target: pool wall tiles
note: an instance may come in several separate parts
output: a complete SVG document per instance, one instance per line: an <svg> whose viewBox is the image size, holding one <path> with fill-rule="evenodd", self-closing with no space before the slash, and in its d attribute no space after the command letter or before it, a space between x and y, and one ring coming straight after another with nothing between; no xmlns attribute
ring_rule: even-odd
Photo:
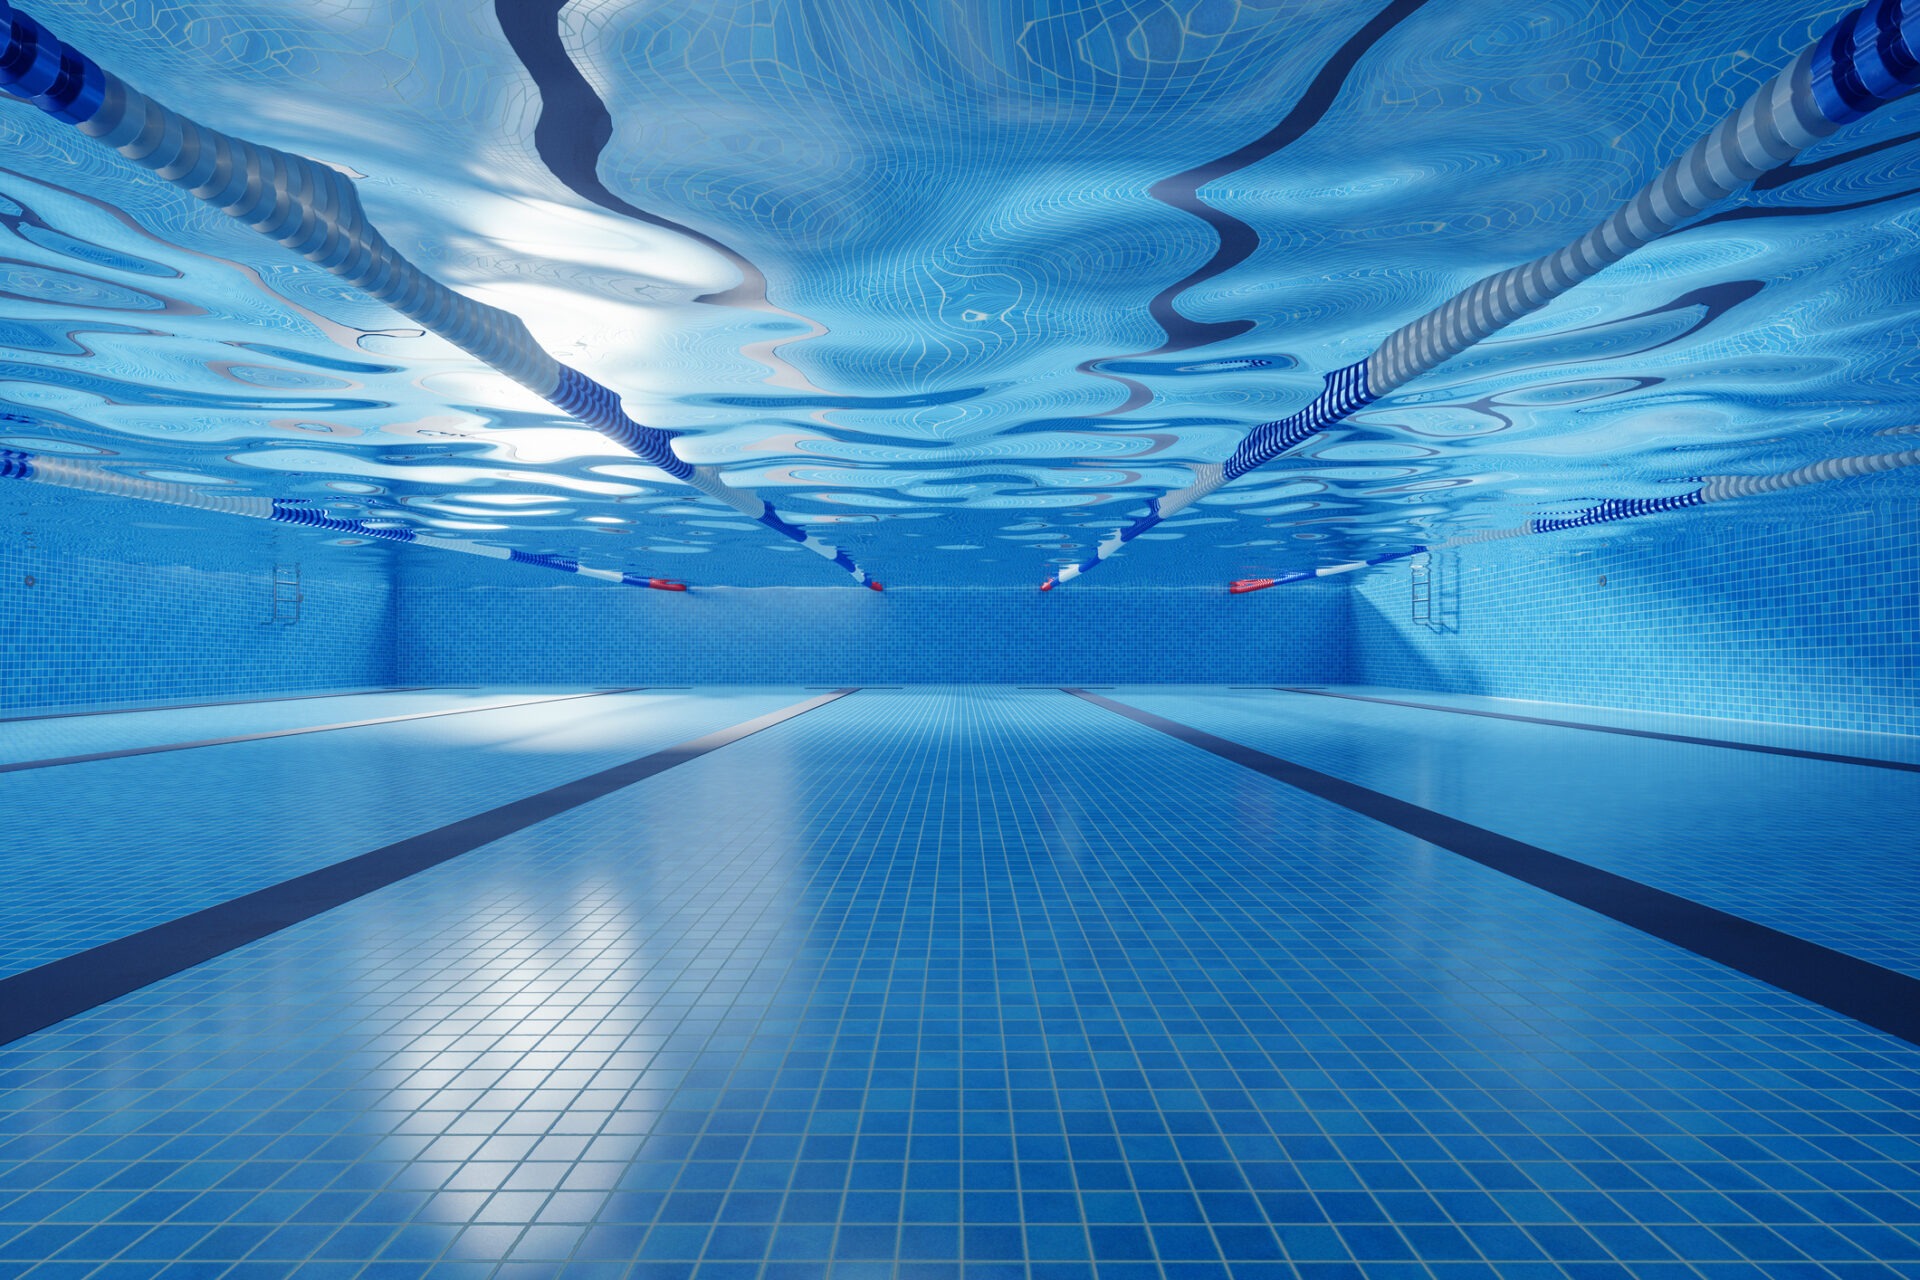
<svg viewBox="0 0 1920 1280"><path fill-rule="evenodd" d="M496 681L661 683L1164 682L1280 683L1344 681L1920 734L1920 511L1910 487L1856 485L1861 493L1757 519L1755 506L1710 509L1631 526L1477 546L1438 558L1436 633L1410 621L1407 567L1235 599L1214 588L1123 589L1081 584L1044 596L1030 589L902 588L878 595L843 586L655 593L562 579L521 566L424 559L403 549L335 547L309 532L16 485L0 493L0 710L52 710L412 683ZM275 561L302 565L301 621L269 626Z"/></svg>
<svg viewBox="0 0 1920 1280"><path fill-rule="evenodd" d="M1329 583L1257 600L1231 598L1218 588L1120 589L1079 586L1044 595L1032 588L889 588L883 595L848 586L699 590L681 595L591 584L523 585L507 578L540 571L502 564L491 583L409 586L404 568L396 613L404 643L397 678L403 684L495 682L904 684L915 683L1265 683L1348 679L1348 615L1345 588Z"/></svg>
<svg viewBox="0 0 1920 1280"><path fill-rule="evenodd" d="M1863 501L1810 504L1761 518L1758 501L1584 533L1546 535L1460 549L1434 558L1437 631L1412 621L1410 567L1400 564L1357 581L1351 596L1355 680L1399 687L1888 732L1920 733L1920 506L1911 487L1883 481Z"/></svg>
<svg viewBox="0 0 1920 1280"><path fill-rule="evenodd" d="M10 482L0 493L0 712L53 711L391 685L394 667L391 598L384 547L334 547L305 531L277 529L264 523L171 509L123 499L55 492ZM299 619L272 623L275 564L300 565Z"/></svg>

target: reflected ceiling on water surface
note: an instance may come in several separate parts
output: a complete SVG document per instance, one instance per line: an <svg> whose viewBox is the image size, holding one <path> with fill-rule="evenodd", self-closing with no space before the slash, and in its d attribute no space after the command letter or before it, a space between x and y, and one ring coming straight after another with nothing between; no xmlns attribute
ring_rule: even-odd
<svg viewBox="0 0 1920 1280"><path fill-rule="evenodd" d="M1417 1L1067 4L538 0L153 5L145 0L42 0L22 7L134 85L209 125L341 166L393 245L449 286L519 315L549 351L625 394L627 410L841 544L885 582L1033 584L1264 421L1291 412L1393 329L1475 280L1579 235L1817 35L1845 5ZM707 584L842 585L831 566L664 477L393 312L29 108L1 108L0 444L96 456L130 473L327 503L336 515L399 511L422 527ZM1912 423L1920 308L1920 102L1908 99L1851 126L1726 206L1144 537L1104 572L1107 586L1223 583L1557 514L1607 498L1658 496L1703 473L1771 470L1890 446L1875 433Z"/></svg>

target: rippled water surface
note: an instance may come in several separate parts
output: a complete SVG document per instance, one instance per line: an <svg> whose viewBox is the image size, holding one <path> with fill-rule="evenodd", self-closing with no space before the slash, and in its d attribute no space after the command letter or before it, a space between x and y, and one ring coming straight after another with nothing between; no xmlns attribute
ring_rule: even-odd
<svg viewBox="0 0 1920 1280"><path fill-rule="evenodd" d="M210 125L346 168L389 241L446 284L520 315L548 350L619 390L638 419L688 433L680 447L826 531L886 582L1033 583L1263 421L1292 411L1393 329L1478 278L1578 236L1826 27L1844 6L1761 0L1579 2L1209 0L884 4L869 0L498 0L323 0L157 6L144 0L29 0L22 7L139 88ZM25 106L0 106L0 445L89 456L132 473L387 514L520 548L707 583L840 584L831 567L652 471L393 312ZM1755 189L1140 540L1104 571L1113 585L1221 581L1524 522L1603 499L1669 493L1689 477L1889 448L1914 421L1920 309L1920 102L1909 98L1843 131Z"/></svg>

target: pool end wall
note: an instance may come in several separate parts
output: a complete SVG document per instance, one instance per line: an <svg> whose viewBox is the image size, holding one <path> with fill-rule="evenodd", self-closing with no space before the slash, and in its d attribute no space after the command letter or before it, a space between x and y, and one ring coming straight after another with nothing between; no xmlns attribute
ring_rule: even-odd
<svg viewBox="0 0 1920 1280"><path fill-rule="evenodd" d="M339 547L312 531L157 509L125 499L15 486L0 491L0 714L429 683L715 684L720 683L1353 683L1920 734L1920 512L1907 481L1876 476L1778 507L1729 505L1626 526L1468 547L1436 557L1434 630L1412 621L1407 565L1235 598L1221 584L1137 589L1104 584L1045 596L1025 586L900 589L880 594L840 586L638 592L512 565L453 558L445 571L377 546ZM274 567L301 566L299 621L274 621Z"/></svg>

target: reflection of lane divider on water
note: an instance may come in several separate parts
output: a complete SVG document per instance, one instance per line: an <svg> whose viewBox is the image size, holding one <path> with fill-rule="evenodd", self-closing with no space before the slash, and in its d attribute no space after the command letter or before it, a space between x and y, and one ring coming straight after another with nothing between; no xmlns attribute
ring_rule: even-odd
<svg viewBox="0 0 1920 1280"><path fill-rule="evenodd" d="M680 592L688 588L677 581L583 566L570 558L535 554L454 537L425 533L409 527L333 517L303 501L239 494L205 493L181 484L121 475L73 458L0 449L0 479L24 480L67 488L309 527L359 537L420 546L547 568L625 585Z"/></svg>
<svg viewBox="0 0 1920 1280"><path fill-rule="evenodd" d="M1277 586L1343 574L1418 555L1482 543L1614 522L1830 481L1920 465L1920 449L1899 452L1834 458L1773 475L1707 477L1701 489L1661 498L1611 500L1566 517L1530 520L1525 526L1453 537L1430 545L1422 545L1365 559L1268 578L1238 579L1229 586L1231 594L1244 594Z"/></svg>
<svg viewBox="0 0 1920 1280"><path fill-rule="evenodd" d="M1367 359L1327 375L1325 391L1291 417L1257 426L1225 463L1202 465L1190 486L1153 500L1147 513L1102 539L1090 559L1061 569L1040 588L1049 590L1097 566L1127 543L1213 491L1274 459L1365 406L1534 311L1771 170L1786 164L1811 144L1920 85L1920 0L1875 0L1848 14L1597 227L1556 252L1483 279L1432 311L1395 331Z"/></svg>
<svg viewBox="0 0 1920 1280"><path fill-rule="evenodd" d="M517 317L455 293L419 270L389 245L367 219L349 179L325 164L210 130L142 94L0 0L0 86L323 268L460 348L665 473L836 563L864 585L880 589L846 553L779 516L769 501L726 484L717 467L691 465L671 448L676 433L642 425L624 413L614 391L548 355Z"/></svg>

